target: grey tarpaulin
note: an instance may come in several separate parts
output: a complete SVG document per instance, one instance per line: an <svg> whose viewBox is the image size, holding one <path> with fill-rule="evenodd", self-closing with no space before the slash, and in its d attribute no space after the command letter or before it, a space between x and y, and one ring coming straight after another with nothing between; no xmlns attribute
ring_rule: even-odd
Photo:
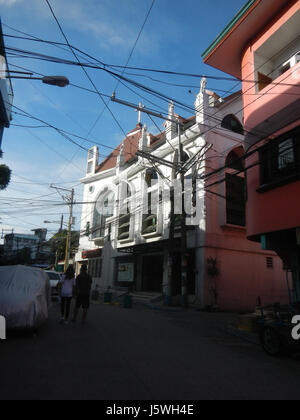
<svg viewBox="0 0 300 420"><path fill-rule="evenodd" d="M47 319L51 296L49 279L46 273L41 269L24 266L5 266L0 268L0 315L5 316L7 329L35 329L42 325Z"/></svg>

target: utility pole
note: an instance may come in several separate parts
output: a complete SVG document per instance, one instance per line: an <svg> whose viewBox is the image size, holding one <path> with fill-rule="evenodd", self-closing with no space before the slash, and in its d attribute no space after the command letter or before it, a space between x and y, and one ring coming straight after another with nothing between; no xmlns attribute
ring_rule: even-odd
<svg viewBox="0 0 300 420"><path fill-rule="evenodd" d="M73 218L73 214L74 196L75 192L74 189L70 190L58 187L52 185L49 187L57 190L57 191L63 199L63 200L67 202L69 206L69 218L67 235L66 242L65 255L64 270L65 272L69 265L70 256L71 240L71 231ZM70 193L70 196L65 196L60 193L60 191L65 191ZM61 220L61 226L62 228L63 217Z"/></svg>
<svg viewBox="0 0 300 420"><path fill-rule="evenodd" d="M64 270L65 272L69 265L70 254L71 242L71 231L73 214L73 210L74 194L74 189L72 189L71 192L71 201L69 205L70 213L69 217L68 230L66 244L65 259Z"/></svg>
<svg viewBox="0 0 300 420"><path fill-rule="evenodd" d="M170 189L170 217L169 230L168 253L168 278L167 291L167 295L165 299L165 304L169 306L170 304L171 306L172 292L173 266L174 250L175 246L174 239L175 217L174 186L172 185ZM178 163L178 157L179 155L178 150L175 150L174 163L176 166ZM175 167L172 170L172 179L175 179L176 174Z"/></svg>
<svg viewBox="0 0 300 420"><path fill-rule="evenodd" d="M14 229L2 229L1 239L4 239L4 236L5 232L11 232L9 233L14 234Z"/></svg>
<svg viewBox="0 0 300 420"><path fill-rule="evenodd" d="M187 272L187 238L186 223L185 200L185 173L182 169L183 163L183 149L181 141L181 125L178 117L177 119L178 133L178 142L179 158L179 162L181 167L180 174L181 185L182 197L182 205L181 228L181 283L182 307L188 307Z"/></svg>

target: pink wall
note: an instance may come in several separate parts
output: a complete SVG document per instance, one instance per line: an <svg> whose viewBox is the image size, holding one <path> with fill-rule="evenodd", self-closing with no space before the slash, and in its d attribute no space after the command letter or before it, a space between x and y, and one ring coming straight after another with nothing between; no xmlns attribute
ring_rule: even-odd
<svg viewBox="0 0 300 420"><path fill-rule="evenodd" d="M242 79L245 80L242 85L243 93L245 127L248 131L254 128L273 114L293 102L299 97L300 91L300 63L276 79L274 82L283 83L287 85L270 85L266 87L256 95L255 85L252 81L256 79L254 72L254 55L261 46L283 25L300 9L300 0L293 2L278 15L270 24L266 26L265 30L249 43L242 54L241 69L242 67ZM292 86L287 86L289 84Z"/></svg>
<svg viewBox="0 0 300 420"><path fill-rule="evenodd" d="M282 268L282 263L279 257L274 254L254 253L235 251L224 249L206 248L206 258L210 256L217 258L220 271L220 275L216 280L218 295L218 305L222 310L253 311L257 305L259 295L264 305L271 303L278 302L283 304L288 303L288 293L286 281L286 275ZM211 281L207 275L205 283L206 287L205 294L207 302L211 302L210 281ZM266 268L266 256L273 256L274 268Z"/></svg>
<svg viewBox="0 0 300 420"><path fill-rule="evenodd" d="M248 25L244 21L246 16L236 25L221 43L212 51L205 61L214 67L224 70L224 57L230 56L232 64L236 62L237 58L240 63L240 69L243 82L244 120L246 130L250 131L266 120L275 113L286 107L299 99L300 91L300 63L279 77L276 77L275 82L282 83L278 85L273 84L266 87L257 94L256 90L255 60L254 56L261 47L266 47L266 42L277 32L278 39L274 40L272 45L268 44L267 50L263 52L269 56L265 60L276 59L276 54L285 50L285 46L284 42L277 42L279 38L281 41L285 38L288 45L297 41L297 35L299 38L299 18L300 0L293 0L282 2L289 5L281 6L281 11L270 21L271 6L273 2L270 0L261 0L256 2L253 6L247 13L252 19L253 27ZM251 34L258 30L259 26L265 28L256 36ZM237 69L231 68L231 74L241 74ZM280 33L278 32L285 24L290 24ZM249 39L252 35L256 38ZM264 9L264 5L269 6ZM240 36L237 43L238 34ZM225 67L228 73L228 67ZM262 50L258 51L263 54Z"/></svg>
<svg viewBox="0 0 300 420"><path fill-rule="evenodd" d="M260 194L256 191L259 186L260 175L258 166L248 170L247 187L248 191L247 214L247 236L250 237L280 230L291 229L300 226L300 181L294 182ZM258 160L258 153L247 160L247 165L250 165Z"/></svg>
<svg viewBox="0 0 300 420"><path fill-rule="evenodd" d="M256 191L260 184L260 174L259 165L247 171L248 192L247 213L247 236L251 237L269 232L293 228L300 226L300 181L289 184L260 194ZM300 98L300 62L285 73L276 79L273 83L284 83L280 85L268 85L257 94L253 83L247 81L243 82L243 94L245 126L247 131L255 130L257 126ZM251 42L242 54L242 79L255 80L254 67L254 54L273 34L295 14L300 7L300 0L294 2L267 26L264 32ZM270 141L278 135L288 131L300 124L300 119L291 126L287 126L279 133L275 133L266 140ZM258 161L260 157L256 154L247 159L247 166ZM263 143L252 146L257 147Z"/></svg>
<svg viewBox="0 0 300 420"><path fill-rule="evenodd" d="M217 279L218 303L222 310L252 311L257 303L257 297L261 296L263 303L270 303L278 301L282 303L288 303L288 293L281 260L275 253L268 251L262 251L260 244L248 240L245 227L232 226L225 224L226 202L222 197L207 193L205 202L206 206L206 219L205 242L204 262L206 266L207 258L211 257L217 259L220 275ZM227 156L231 150L240 147L238 141L228 137L221 132L219 136L212 132L207 136L206 141L213 143L213 149L209 153L206 170L208 174L214 169L223 167ZM205 301L208 306L214 302L210 290L210 279L205 270ZM208 189L222 196L226 196L225 183L222 182ZM208 179L207 183L211 183L224 180L224 171ZM267 268L266 257L273 257L274 269Z"/></svg>

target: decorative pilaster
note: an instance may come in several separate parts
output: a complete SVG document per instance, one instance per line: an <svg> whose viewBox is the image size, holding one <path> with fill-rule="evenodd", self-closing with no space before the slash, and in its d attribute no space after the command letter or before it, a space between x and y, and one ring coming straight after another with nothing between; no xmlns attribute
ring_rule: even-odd
<svg viewBox="0 0 300 420"><path fill-rule="evenodd" d="M196 118L196 122L200 124L204 124L207 123L207 119L205 116L209 111L209 95L208 95L206 90L207 84L207 80L204 76L201 81L200 88L200 90L196 98L195 104Z"/></svg>
<svg viewBox="0 0 300 420"><path fill-rule="evenodd" d="M143 125L141 139L140 137L139 144L139 151L147 151L148 143L148 139L147 126L145 125Z"/></svg>
<svg viewBox="0 0 300 420"><path fill-rule="evenodd" d="M121 145L119 154L117 158L116 169L117 174L119 174L121 170L124 165L125 161L125 150L124 141Z"/></svg>
<svg viewBox="0 0 300 420"><path fill-rule="evenodd" d="M174 110L174 104L172 100L169 105L168 118L174 121L166 120L164 126L165 126L166 138L169 141L176 137L177 135L177 129L176 116Z"/></svg>

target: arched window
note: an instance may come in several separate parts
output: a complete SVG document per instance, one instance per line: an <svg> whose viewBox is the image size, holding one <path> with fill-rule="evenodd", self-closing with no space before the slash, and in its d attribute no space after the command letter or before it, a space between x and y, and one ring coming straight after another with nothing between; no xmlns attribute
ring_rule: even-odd
<svg viewBox="0 0 300 420"><path fill-rule="evenodd" d="M114 212L115 202L115 193L106 190L101 194L97 200L94 210L93 226L92 231L92 239L105 237L106 220L113 216Z"/></svg>
<svg viewBox="0 0 300 420"><path fill-rule="evenodd" d="M226 160L226 165L227 169L226 178L226 223L239 226L245 226L246 222L246 186L244 174L244 161L240 158L243 154L243 148L239 147L229 153ZM242 171L239 173L234 173L234 171L229 171L232 170Z"/></svg>
<svg viewBox="0 0 300 420"><path fill-rule="evenodd" d="M228 155L225 163L226 167L240 171L243 171L244 169L244 162L241 158L240 160L241 154L239 153L235 150L233 150Z"/></svg>
<svg viewBox="0 0 300 420"><path fill-rule="evenodd" d="M221 127L242 135L244 134L244 130L242 125L238 119L232 114L225 116L222 122Z"/></svg>

